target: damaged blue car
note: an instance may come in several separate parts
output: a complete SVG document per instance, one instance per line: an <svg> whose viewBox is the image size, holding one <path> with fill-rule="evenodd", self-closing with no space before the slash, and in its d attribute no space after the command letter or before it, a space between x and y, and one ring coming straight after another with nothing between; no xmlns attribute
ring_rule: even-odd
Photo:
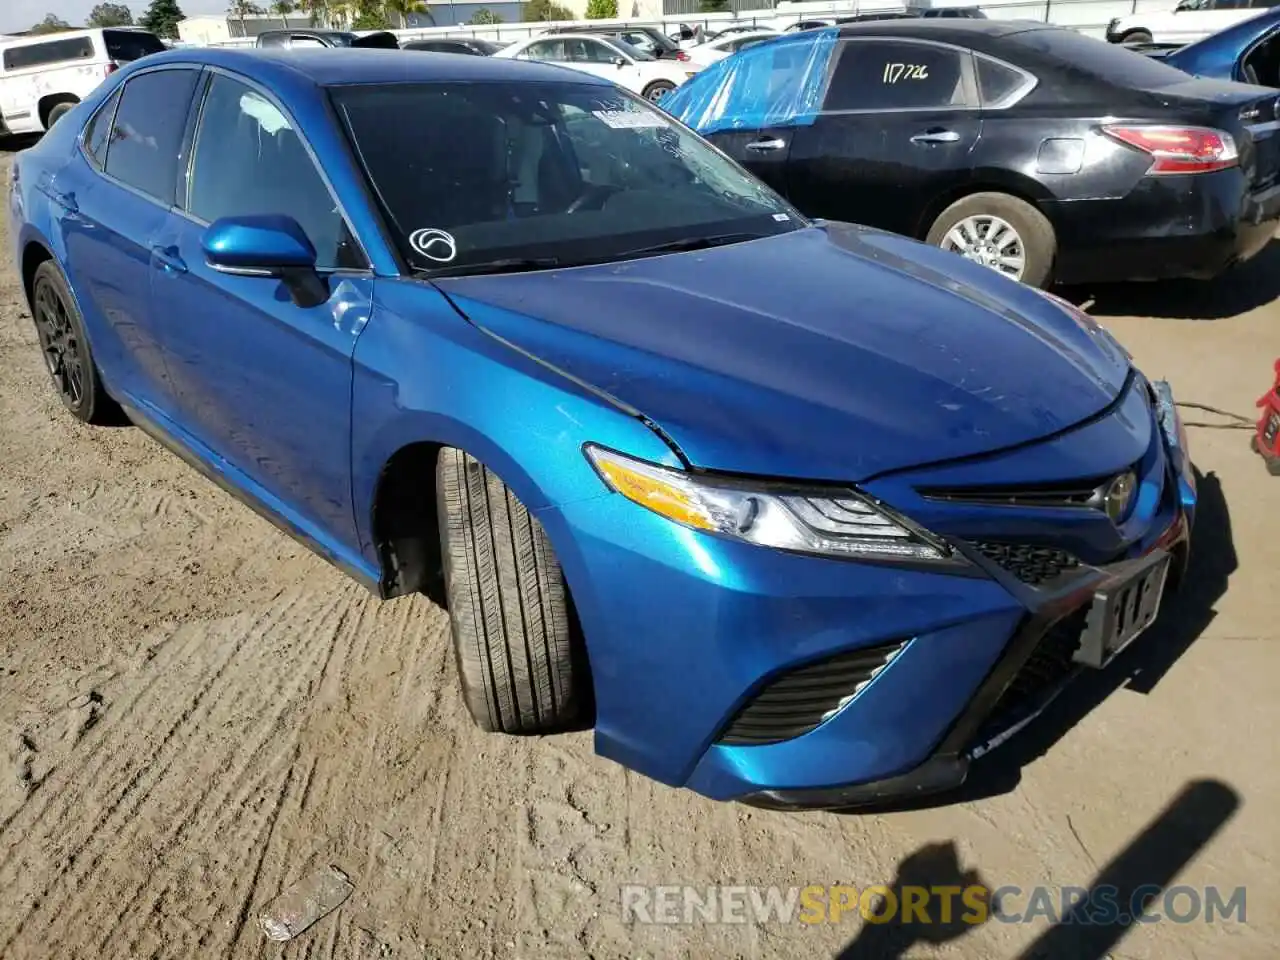
<svg viewBox="0 0 1280 960"><path fill-rule="evenodd" d="M598 752L658 780L716 797L779 806L847 806L956 786L973 758L1024 725L1077 671L1099 669L1154 622L1163 592L1185 566L1196 498L1193 475L1169 386L1147 380L1108 333L1072 305L942 251L873 229L809 220L706 142L640 98L580 72L513 60L361 50L257 52L192 48L155 55L120 71L16 160L10 197L15 256L54 389L72 415L90 423L127 417L384 599L424 593L448 606L463 700L483 729L530 735L593 724Z"/></svg>

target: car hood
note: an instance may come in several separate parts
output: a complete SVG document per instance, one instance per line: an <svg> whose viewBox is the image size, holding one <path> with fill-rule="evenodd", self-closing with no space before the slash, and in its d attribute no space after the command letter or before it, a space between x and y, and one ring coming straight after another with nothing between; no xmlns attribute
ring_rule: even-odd
<svg viewBox="0 0 1280 960"><path fill-rule="evenodd" d="M608 395L656 424L695 467L768 476L856 482L887 471L988 452L1048 436L1099 413L1116 398L1128 374L1128 359L1103 332L1039 293L956 256L891 234L845 224L826 224L769 238L700 251L551 271L435 280L468 319L525 352Z"/></svg>

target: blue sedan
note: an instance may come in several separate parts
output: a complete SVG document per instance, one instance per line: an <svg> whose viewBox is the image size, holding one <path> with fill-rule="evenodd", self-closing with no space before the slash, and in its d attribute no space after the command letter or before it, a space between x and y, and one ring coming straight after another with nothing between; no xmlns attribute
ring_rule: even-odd
<svg viewBox="0 0 1280 960"><path fill-rule="evenodd" d="M1200 41L1168 52L1157 49L1144 50L1148 55L1162 58L1164 62L1195 76L1250 83L1270 87L1280 87L1280 8L1276 8L1222 30Z"/></svg>
<svg viewBox="0 0 1280 960"><path fill-rule="evenodd" d="M848 806L957 785L971 760L1026 723L1077 671L1101 667L1153 622L1164 588L1184 569L1195 502L1194 479L1168 385L1148 381L1104 330L1071 305L944 252L860 226L810 221L700 138L636 96L583 74L540 63L398 52L185 50L156 55L119 72L16 160L10 199L16 257L54 388L72 415L91 423L127 417L383 598L423 593L448 605L464 702L484 730L529 735L594 723L598 752L657 779L717 798L786 806Z"/></svg>

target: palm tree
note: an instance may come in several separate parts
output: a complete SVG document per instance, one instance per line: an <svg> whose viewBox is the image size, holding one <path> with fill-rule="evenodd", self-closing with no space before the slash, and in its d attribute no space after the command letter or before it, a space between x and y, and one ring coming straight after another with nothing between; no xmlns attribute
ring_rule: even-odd
<svg viewBox="0 0 1280 960"><path fill-rule="evenodd" d="M424 0L384 0L384 6L388 14L396 14L399 18L401 27L404 28L408 26L407 16L411 14L425 13L430 18L430 13Z"/></svg>
<svg viewBox="0 0 1280 960"><path fill-rule="evenodd" d="M291 0L274 0L270 7L271 12L281 18L283 27L288 28L288 15L294 11L295 7Z"/></svg>
<svg viewBox="0 0 1280 960"><path fill-rule="evenodd" d="M328 5L327 0L297 0L297 9L308 15L312 26L317 26L323 23L327 25L328 19Z"/></svg>
<svg viewBox="0 0 1280 960"><path fill-rule="evenodd" d="M265 11L251 0L231 0L228 13L238 19L241 27L241 36L245 35L245 18L260 15Z"/></svg>

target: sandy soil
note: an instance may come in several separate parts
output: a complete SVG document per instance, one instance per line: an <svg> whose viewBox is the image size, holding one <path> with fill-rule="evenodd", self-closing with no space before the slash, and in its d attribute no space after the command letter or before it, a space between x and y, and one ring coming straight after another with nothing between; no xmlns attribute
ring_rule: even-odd
<svg viewBox="0 0 1280 960"><path fill-rule="evenodd" d="M1280 523L1280 481L1268 478L1238 432L1192 429L1196 460L1206 475L1195 583L1119 666L1080 685L1056 709L977 769L967 794L950 802L879 815L777 814L717 803L651 783L593 755L589 734L521 740L479 734L460 705L442 612L419 598L381 604L131 428L85 429L63 412L48 386L16 279L7 268L0 283L0 957L710 957L861 957L1266 958L1279 942L1275 752L1278 594L1271 589ZM960 882L962 876L996 885L1248 885L1248 922L1107 928L989 923L984 926L710 925L649 926L622 922L621 883L849 884ZM1280 352L1280 256L1271 256L1211 298L1183 288L1102 294L1093 309L1112 326L1153 374L1168 374L1182 397L1249 413ZM260 907L299 878L332 863L350 875L356 891L342 908L285 946L267 942L255 919Z"/></svg>

